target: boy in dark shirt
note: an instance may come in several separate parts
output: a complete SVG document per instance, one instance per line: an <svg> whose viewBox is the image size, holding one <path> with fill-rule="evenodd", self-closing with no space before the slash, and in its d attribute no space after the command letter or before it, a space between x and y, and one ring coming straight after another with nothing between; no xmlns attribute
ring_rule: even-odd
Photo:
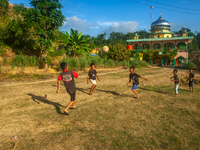
<svg viewBox="0 0 200 150"><path fill-rule="evenodd" d="M195 92L195 90L193 86L194 82L194 79L195 75L193 74L193 70L191 68L190 71L188 72L190 72L188 80L189 80L189 86L191 93L192 91Z"/></svg>
<svg viewBox="0 0 200 150"><path fill-rule="evenodd" d="M136 93L137 86L139 83L139 77L145 80L149 80L147 78L143 78L143 77L135 73L134 72L135 67L130 67L130 68L129 83L127 85L128 87L132 79L133 81L133 85L132 90L136 95L138 100L139 96L137 92Z"/></svg>
<svg viewBox="0 0 200 150"><path fill-rule="evenodd" d="M175 96L178 96L178 91L179 83L179 79L177 74L178 70L176 69L174 69L173 72L174 76L170 78L170 79L174 78L175 79L170 81L174 81L175 85Z"/></svg>
<svg viewBox="0 0 200 150"><path fill-rule="evenodd" d="M95 88L97 84L96 83L96 76L100 82L99 76L98 78L97 71L93 68L95 68L95 64L93 63L91 63L90 66L91 68L88 73L87 84L89 84L89 80L92 84L92 86L89 94L92 95L92 92L95 92L94 89Z"/></svg>
<svg viewBox="0 0 200 150"><path fill-rule="evenodd" d="M76 72L72 71L68 71L68 67L67 63L63 62L60 65L61 69L62 67L63 72L61 73L60 74L57 80L58 80L57 85L57 91L55 92L59 93L60 83L61 79L62 80L67 91L70 95L71 96L71 100L67 107L64 111L65 116L66 115L69 115L68 110L73 104L73 109L78 108L78 106L76 106L74 100L75 102L75 96L76 88L74 78L78 78L78 74Z"/></svg>

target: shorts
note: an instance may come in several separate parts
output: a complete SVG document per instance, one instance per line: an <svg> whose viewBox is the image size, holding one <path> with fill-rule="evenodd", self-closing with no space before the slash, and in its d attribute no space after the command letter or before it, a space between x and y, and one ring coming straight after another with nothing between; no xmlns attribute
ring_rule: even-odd
<svg viewBox="0 0 200 150"><path fill-rule="evenodd" d="M71 98L71 101L75 101L75 93L70 94Z"/></svg>
<svg viewBox="0 0 200 150"><path fill-rule="evenodd" d="M90 79L90 81L94 86L94 84L97 85L96 80Z"/></svg>
<svg viewBox="0 0 200 150"><path fill-rule="evenodd" d="M189 87L193 87L193 85L194 81L189 81Z"/></svg>
<svg viewBox="0 0 200 150"><path fill-rule="evenodd" d="M135 90L137 89L137 85L135 84L134 83L132 89Z"/></svg>

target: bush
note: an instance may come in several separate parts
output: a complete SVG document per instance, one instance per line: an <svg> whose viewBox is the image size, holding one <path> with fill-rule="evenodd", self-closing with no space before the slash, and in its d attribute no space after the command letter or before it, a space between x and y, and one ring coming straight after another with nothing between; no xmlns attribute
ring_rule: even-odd
<svg viewBox="0 0 200 150"><path fill-rule="evenodd" d="M80 57L79 60L79 64L81 69L86 69L84 68L88 67L88 62L86 58Z"/></svg>
<svg viewBox="0 0 200 150"><path fill-rule="evenodd" d="M23 67L28 66L28 58L24 55L17 55L13 58L12 62L12 66L14 66Z"/></svg>
<svg viewBox="0 0 200 150"><path fill-rule="evenodd" d="M148 62L135 60L133 61L130 63L129 62L129 67L133 66L138 68L142 67L146 67L150 64L146 63Z"/></svg>
<svg viewBox="0 0 200 150"><path fill-rule="evenodd" d="M189 62L187 65L187 68L190 69L195 69L196 67L196 66L193 62Z"/></svg>
<svg viewBox="0 0 200 150"><path fill-rule="evenodd" d="M28 56L28 60L29 64L27 65L32 66L39 66L40 65L39 62L38 57L34 56L30 56L29 58Z"/></svg>
<svg viewBox="0 0 200 150"><path fill-rule="evenodd" d="M72 57L72 58L69 59L68 65L70 69L75 70L79 68L79 62L77 58Z"/></svg>

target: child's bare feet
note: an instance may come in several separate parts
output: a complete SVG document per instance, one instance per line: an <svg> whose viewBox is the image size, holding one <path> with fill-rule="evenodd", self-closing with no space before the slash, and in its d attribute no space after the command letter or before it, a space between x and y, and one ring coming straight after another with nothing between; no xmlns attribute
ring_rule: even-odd
<svg viewBox="0 0 200 150"><path fill-rule="evenodd" d="M92 93L89 93L89 95L92 95Z"/></svg>
<svg viewBox="0 0 200 150"><path fill-rule="evenodd" d="M68 111L64 111L65 116L66 115L70 115Z"/></svg>
<svg viewBox="0 0 200 150"><path fill-rule="evenodd" d="M178 96L178 94L174 95L177 96Z"/></svg>

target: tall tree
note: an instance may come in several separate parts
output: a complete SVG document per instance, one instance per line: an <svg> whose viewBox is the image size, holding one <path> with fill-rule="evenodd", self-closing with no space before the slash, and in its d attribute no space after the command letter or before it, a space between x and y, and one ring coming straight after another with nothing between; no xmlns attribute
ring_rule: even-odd
<svg viewBox="0 0 200 150"><path fill-rule="evenodd" d="M4 15L6 12L8 8L9 2L8 4L8 0L0 0L0 15Z"/></svg>
<svg viewBox="0 0 200 150"><path fill-rule="evenodd" d="M62 6L59 2L59 0L32 0L30 3L33 8L28 9L26 13L25 11L24 17L24 21L27 22L27 26L32 26L35 31L35 35L37 36L37 42L39 43L39 47L41 51L41 57L44 53L45 57L45 67L47 70L47 53L52 44L52 42L55 38L55 30L56 30L60 27L61 27L64 21L64 17L62 14L61 10Z"/></svg>

